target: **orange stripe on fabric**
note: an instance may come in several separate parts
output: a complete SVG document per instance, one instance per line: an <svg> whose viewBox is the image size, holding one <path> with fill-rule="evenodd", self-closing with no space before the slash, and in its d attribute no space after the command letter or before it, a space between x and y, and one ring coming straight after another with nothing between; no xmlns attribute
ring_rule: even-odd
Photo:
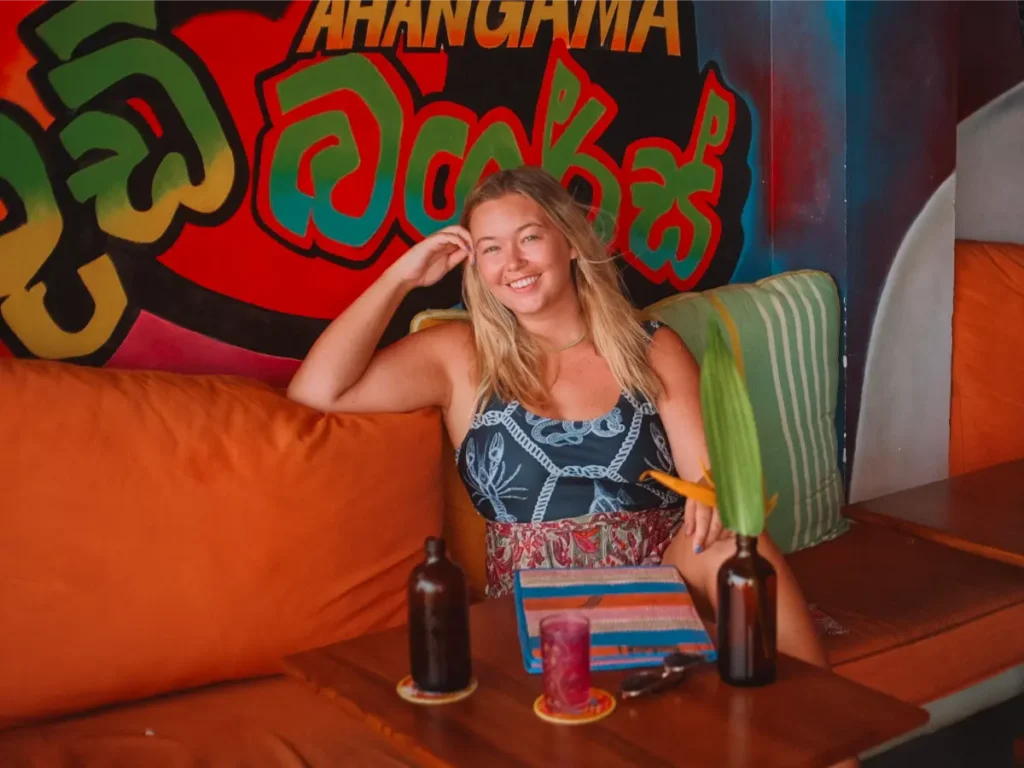
<svg viewBox="0 0 1024 768"><path fill-rule="evenodd" d="M678 592L676 593L639 594L612 594L600 596L599 601L595 603L592 595L553 597L525 598L522 603L526 611L537 611L611 608L641 606L688 606L693 603L688 593Z"/></svg>

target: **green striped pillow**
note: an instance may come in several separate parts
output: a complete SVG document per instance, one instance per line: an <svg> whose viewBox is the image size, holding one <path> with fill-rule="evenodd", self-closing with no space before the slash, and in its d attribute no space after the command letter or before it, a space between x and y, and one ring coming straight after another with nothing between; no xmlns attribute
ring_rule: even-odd
<svg viewBox="0 0 1024 768"><path fill-rule="evenodd" d="M739 340L741 360L758 428L767 492L779 492L778 505L766 523L772 538L785 553L819 544L846 531L848 524L840 513L844 495L839 467L834 422L838 389L839 297L833 280L824 272L802 271L780 274L753 284L733 284L707 291L670 297L648 308L649 315L665 322L681 336L699 362L703 357L708 316L717 311L733 341Z"/></svg>

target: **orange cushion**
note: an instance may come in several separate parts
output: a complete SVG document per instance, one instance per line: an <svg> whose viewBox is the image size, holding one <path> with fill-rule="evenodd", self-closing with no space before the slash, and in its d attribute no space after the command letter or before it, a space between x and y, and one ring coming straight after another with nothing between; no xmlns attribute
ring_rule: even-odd
<svg viewBox="0 0 1024 768"><path fill-rule="evenodd" d="M6 439L0 443L0 638L0 725L203 684L277 671L279 657L404 621L407 575L420 558L424 539L441 528L440 423L436 411L386 415L324 415L291 402L269 387L226 377L100 370L55 363L4 361L0 365L0 397Z"/></svg>
<svg viewBox="0 0 1024 768"><path fill-rule="evenodd" d="M1024 457L1024 337L1021 321L1024 316L1024 245L957 241L955 255L950 452L950 473L956 475Z"/></svg>
<svg viewBox="0 0 1024 768"><path fill-rule="evenodd" d="M848 631L843 635L823 637L828 655L837 673L906 701L922 704L964 688L1019 664L1024 654L1024 569L867 524L854 524L843 537L786 557L807 599Z"/></svg>
<svg viewBox="0 0 1024 768"><path fill-rule="evenodd" d="M396 768L409 765L385 737L370 730L363 722L347 715L336 703L289 678L274 678L226 684L111 708L93 713L0 732L0 764L5 767L84 766L91 768L180 768L184 766L236 766L334 768L341 766Z"/></svg>

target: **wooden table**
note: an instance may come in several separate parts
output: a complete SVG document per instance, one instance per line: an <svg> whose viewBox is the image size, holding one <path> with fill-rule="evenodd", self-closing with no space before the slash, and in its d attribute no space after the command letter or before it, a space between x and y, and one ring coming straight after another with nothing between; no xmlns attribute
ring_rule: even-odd
<svg viewBox="0 0 1024 768"><path fill-rule="evenodd" d="M417 764L428 766L535 766L549 768L576 766L826 766L880 744L926 723L927 712L787 656L779 658L779 679L772 685L755 689L732 688L721 682L712 664L695 671L673 692L631 703L619 702L616 711L601 721L581 726L555 726L538 719L531 706L542 689L541 675L528 675L522 664L511 597L478 604L471 609L472 666L480 687L467 699L454 704L426 707L407 703L396 694L395 685L409 670L407 630L404 626L286 658L285 668L336 701L343 709L389 739ZM616 694L624 672L594 673L594 684Z"/></svg>
<svg viewBox="0 0 1024 768"><path fill-rule="evenodd" d="M844 509L844 514L854 520L889 527L914 536L1019 566L1024 566L1024 460L1003 464L852 505Z"/></svg>

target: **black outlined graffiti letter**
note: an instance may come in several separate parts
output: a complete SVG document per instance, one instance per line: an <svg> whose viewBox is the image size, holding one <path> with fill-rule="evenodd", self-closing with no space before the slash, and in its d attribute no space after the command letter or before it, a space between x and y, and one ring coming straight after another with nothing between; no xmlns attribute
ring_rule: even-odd
<svg viewBox="0 0 1024 768"><path fill-rule="evenodd" d="M80 267L77 272L94 305L92 315L82 329L63 329L50 315L44 303L48 287L35 277L56 247L64 228L64 222L38 144L29 132L30 118L14 109L2 109L0 116L0 195L8 214L0 223L0 313L10 329L30 353L41 358L60 359L84 356L96 351L112 334L127 305L126 297L114 266L109 257L104 254Z"/></svg>
<svg viewBox="0 0 1024 768"><path fill-rule="evenodd" d="M182 219L215 225L237 201L246 182L246 167L230 116L213 106L220 94L200 61L173 37L158 37L154 2L83 2L78 0L40 23L35 33L50 54L33 74L42 91L49 90L69 116L60 131L61 142L78 166L68 179L68 187L79 202L95 201L96 224L104 232L123 241L148 244L175 237ZM105 37L121 38L101 47L81 45L101 30Z"/></svg>

